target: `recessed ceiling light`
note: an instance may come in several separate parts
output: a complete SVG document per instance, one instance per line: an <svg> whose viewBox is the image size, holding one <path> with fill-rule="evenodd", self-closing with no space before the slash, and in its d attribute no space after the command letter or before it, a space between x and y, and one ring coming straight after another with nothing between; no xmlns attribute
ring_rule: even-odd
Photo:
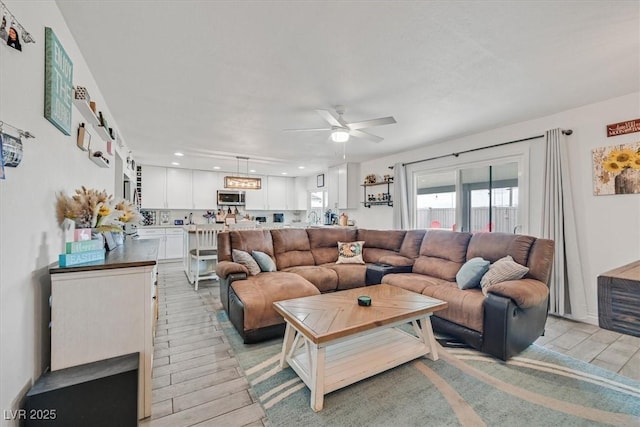
<svg viewBox="0 0 640 427"><path fill-rule="evenodd" d="M178 162L172 162L171 164L177 166L181 164Z"/></svg>
<svg viewBox="0 0 640 427"><path fill-rule="evenodd" d="M283 175L287 175L289 173L285 172L280 173Z"/></svg>
<svg viewBox="0 0 640 427"><path fill-rule="evenodd" d="M213 169L218 170L222 168L219 166L214 166Z"/></svg>
<svg viewBox="0 0 640 427"><path fill-rule="evenodd" d="M181 152L175 152L174 155L180 157L184 156L185 155Z"/></svg>
<svg viewBox="0 0 640 427"><path fill-rule="evenodd" d="M298 169L305 169L305 166L298 166Z"/></svg>
<svg viewBox="0 0 640 427"><path fill-rule="evenodd" d="M254 173L257 171L255 169L251 169L250 171L249 169L249 172Z"/></svg>

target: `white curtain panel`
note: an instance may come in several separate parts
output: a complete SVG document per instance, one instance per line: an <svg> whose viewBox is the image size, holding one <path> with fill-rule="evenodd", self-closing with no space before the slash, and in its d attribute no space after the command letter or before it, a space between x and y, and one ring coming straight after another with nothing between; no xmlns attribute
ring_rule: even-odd
<svg viewBox="0 0 640 427"><path fill-rule="evenodd" d="M393 228L401 230L410 228L408 196L408 189L406 171L406 167L401 163L396 163L393 168L394 172L394 194L393 217Z"/></svg>
<svg viewBox="0 0 640 427"><path fill-rule="evenodd" d="M550 313L570 317L577 320L586 319L586 291L582 273L581 263L578 248L578 242L568 166L568 154L566 137L559 128L545 132L546 153L545 157L544 188L542 218L542 237L553 240L555 244L554 262L550 284Z"/></svg>

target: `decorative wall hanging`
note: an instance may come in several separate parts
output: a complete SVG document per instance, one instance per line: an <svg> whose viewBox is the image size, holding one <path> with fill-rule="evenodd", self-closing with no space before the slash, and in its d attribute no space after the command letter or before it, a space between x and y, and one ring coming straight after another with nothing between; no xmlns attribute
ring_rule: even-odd
<svg viewBox="0 0 640 427"><path fill-rule="evenodd" d="M3 166L10 167L16 167L20 164L23 157L23 147L21 139L5 133L0 133L2 140L2 160Z"/></svg>
<svg viewBox="0 0 640 427"><path fill-rule="evenodd" d="M640 132L640 119L636 119L607 125L607 137L609 137L631 133Z"/></svg>
<svg viewBox="0 0 640 427"><path fill-rule="evenodd" d="M45 26L45 92L44 115L50 122L66 135L71 135L71 120L73 64L51 28Z"/></svg>
<svg viewBox="0 0 640 427"><path fill-rule="evenodd" d="M90 145L91 135L88 129L83 122L78 126L77 145L81 150L86 151L88 150Z"/></svg>
<svg viewBox="0 0 640 427"><path fill-rule="evenodd" d="M35 41L29 32L21 25L13 14L9 10L4 3L0 0L0 13L2 17L0 21L0 40L1 44L4 44L19 51L22 51L22 45L19 38L22 37L22 41L26 44L31 43L35 43Z"/></svg>
<svg viewBox="0 0 640 427"><path fill-rule="evenodd" d="M594 195L629 194L635 194L640 193L640 142L629 144L624 144L606 147L597 148L592 150L593 164L593 175Z"/></svg>

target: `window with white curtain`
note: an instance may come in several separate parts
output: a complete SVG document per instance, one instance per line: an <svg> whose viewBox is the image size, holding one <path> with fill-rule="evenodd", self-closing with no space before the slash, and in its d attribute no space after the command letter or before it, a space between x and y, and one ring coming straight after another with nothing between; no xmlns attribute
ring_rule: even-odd
<svg viewBox="0 0 640 427"><path fill-rule="evenodd" d="M415 194L414 213L415 228L431 228L473 232L495 232L518 233L522 232L526 209L521 179L524 162L522 158L504 158L442 168L422 169L415 167L413 174L413 190Z"/></svg>

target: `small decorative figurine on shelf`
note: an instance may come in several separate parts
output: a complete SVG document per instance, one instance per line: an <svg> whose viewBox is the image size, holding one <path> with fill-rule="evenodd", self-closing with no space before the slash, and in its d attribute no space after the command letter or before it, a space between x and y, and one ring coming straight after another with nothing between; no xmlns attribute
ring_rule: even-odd
<svg viewBox="0 0 640 427"><path fill-rule="evenodd" d="M365 184L375 184L377 181L377 176L374 174L369 174L371 175L367 175L365 179Z"/></svg>
<svg viewBox="0 0 640 427"><path fill-rule="evenodd" d="M384 178L384 182L388 182L392 180L394 178L391 175L387 174L385 176L384 174L383 180Z"/></svg>

